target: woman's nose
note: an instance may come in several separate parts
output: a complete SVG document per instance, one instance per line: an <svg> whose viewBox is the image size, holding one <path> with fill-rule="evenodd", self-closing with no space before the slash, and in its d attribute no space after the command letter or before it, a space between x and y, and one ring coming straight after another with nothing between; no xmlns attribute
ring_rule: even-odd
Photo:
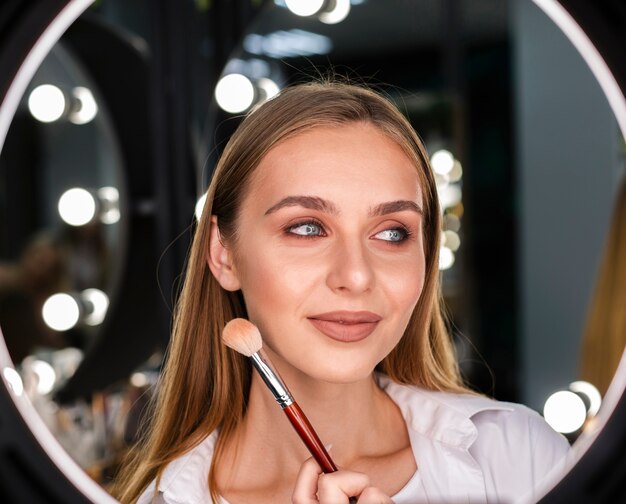
<svg viewBox="0 0 626 504"><path fill-rule="evenodd" d="M344 240L337 243L337 245L330 253L330 265L327 278L327 284L333 291L358 294L369 291L373 287L375 277L372 265L372 260L367 251L366 245L358 240L350 241Z"/></svg>

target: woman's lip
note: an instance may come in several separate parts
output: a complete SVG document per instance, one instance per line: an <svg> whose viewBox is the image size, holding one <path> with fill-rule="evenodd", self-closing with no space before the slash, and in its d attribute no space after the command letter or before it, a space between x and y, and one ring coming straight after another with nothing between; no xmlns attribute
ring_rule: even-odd
<svg viewBox="0 0 626 504"><path fill-rule="evenodd" d="M379 322L382 317L375 313L367 311L347 311L338 311L328 312L310 316L307 318L312 319L334 322L346 324L369 323Z"/></svg>
<svg viewBox="0 0 626 504"><path fill-rule="evenodd" d="M363 340L371 334L376 328L381 317L371 312L331 312L314 316L308 318L314 327L327 336L337 341L344 342L355 342Z"/></svg>

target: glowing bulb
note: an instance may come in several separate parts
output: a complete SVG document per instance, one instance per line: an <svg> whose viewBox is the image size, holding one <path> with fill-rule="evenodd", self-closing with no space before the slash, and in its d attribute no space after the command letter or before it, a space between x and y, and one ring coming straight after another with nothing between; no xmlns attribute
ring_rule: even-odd
<svg viewBox="0 0 626 504"><path fill-rule="evenodd" d="M58 203L58 210L63 221L72 226L81 226L86 224L94 218L96 211L96 203L95 199L89 191L81 188L72 188L63 193Z"/></svg>
<svg viewBox="0 0 626 504"><path fill-rule="evenodd" d="M31 366L38 379L37 388L37 393L44 395L49 393L53 389L56 379L56 374L52 366L48 363L41 360L34 360Z"/></svg>
<svg viewBox="0 0 626 504"><path fill-rule="evenodd" d="M455 256L452 250L444 246L440 248L439 261L439 270L445 270L451 268L455 261Z"/></svg>
<svg viewBox="0 0 626 504"><path fill-rule="evenodd" d="M203 208L204 208L207 196L205 192L205 194L199 198L196 204L195 209L195 216L198 221L200 221L203 212Z"/></svg>
<svg viewBox="0 0 626 504"><path fill-rule="evenodd" d="M456 252L460 246L460 239L459 235L455 232L451 230L447 230L443 232L445 238L444 243L446 248L449 248L452 252Z"/></svg>
<svg viewBox="0 0 626 504"><path fill-rule="evenodd" d="M438 188L438 194L441 208L444 209L453 207L460 203L462 199L462 192L460 186L456 185L449 185Z"/></svg>
<svg viewBox="0 0 626 504"><path fill-rule="evenodd" d="M262 78L257 81L257 85L263 92L267 101L278 94L280 90L279 86L272 80L268 78Z"/></svg>
<svg viewBox="0 0 626 504"><path fill-rule="evenodd" d="M68 119L73 123L78 125L85 124L94 119L98 111L98 107L92 93L88 88L82 87L77 87L72 90L73 95L76 99L77 108L69 114Z"/></svg>
<svg viewBox="0 0 626 504"><path fill-rule="evenodd" d="M28 107L34 118L42 122L47 123L53 122L59 119L64 114L66 107L66 100L62 91L56 86L49 84L45 84L37 87L30 93L28 100Z"/></svg>
<svg viewBox="0 0 626 504"><path fill-rule="evenodd" d="M451 213L447 213L444 217L444 229L458 232L461 226L461 223L459 217Z"/></svg>
<svg viewBox="0 0 626 504"><path fill-rule="evenodd" d="M140 372L136 372L131 375L130 381L132 385L139 388L144 386L148 384L148 380L146 375Z"/></svg>
<svg viewBox="0 0 626 504"><path fill-rule="evenodd" d="M320 21L327 24L335 24L340 22L344 20L348 15L350 11L350 0L336 0L335 5L331 10L320 13L319 18Z"/></svg>
<svg viewBox="0 0 626 504"><path fill-rule="evenodd" d="M63 293L59 293L51 296L46 300L43 306L42 313L44 321L51 329L58 331L65 331L75 326L79 320L80 314L79 306L75 299L68 294Z"/></svg>
<svg viewBox="0 0 626 504"><path fill-rule="evenodd" d="M108 186L98 189L97 195L102 205L102 210L100 213L100 221L105 224L114 224L120 220L119 199L119 192L117 188Z"/></svg>
<svg viewBox="0 0 626 504"><path fill-rule="evenodd" d="M22 380L18 372L14 369L10 367L5 367L3 370L3 375L5 380L8 385L9 390L13 391L14 395L18 396L22 395L24 389Z"/></svg>
<svg viewBox="0 0 626 504"><path fill-rule="evenodd" d="M318 13L322 8L324 6L325 0L284 0L287 7L293 14L304 17L314 15Z"/></svg>
<svg viewBox="0 0 626 504"><path fill-rule="evenodd" d="M448 174L448 178L450 182L455 182L459 181L462 177L463 173L462 165L461 164L458 160L454 160L453 166L449 173Z"/></svg>
<svg viewBox="0 0 626 504"><path fill-rule="evenodd" d="M570 384L569 389L574 392L579 394L583 394L587 397L589 401L589 405L588 414L594 417L598 412L600 408L602 400L601 395L597 388L589 382L581 381L576 381Z"/></svg>
<svg viewBox="0 0 626 504"><path fill-rule="evenodd" d="M435 173L442 175L448 174L453 169L454 165L454 158L452 154L448 151L442 149L437 151L432 155L431 160L431 164L433 169Z"/></svg>
<svg viewBox="0 0 626 504"><path fill-rule="evenodd" d="M572 433L580 429L583 425L586 419L587 415L586 407L583 400L576 394L570 391L560 391L551 395L547 400L544 406L543 413L546 422L556 431L565 434Z"/></svg>
<svg viewBox="0 0 626 504"><path fill-rule="evenodd" d="M215 97L218 104L225 111L231 113L240 113L246 110L253 104L255 96L254 86L250 80L245 75L234 73L222 77L217 84L215 91Z"/></svg>
<svg viewBox="0 0 626 504"><path fill-rule="evenodd" d="M91 288L81 292L81 296L85 301L87 305L91 308L85 316L83 321L87 324L93 326L101 324L106 316L109 304L109 298L102 290Z"/></svg>

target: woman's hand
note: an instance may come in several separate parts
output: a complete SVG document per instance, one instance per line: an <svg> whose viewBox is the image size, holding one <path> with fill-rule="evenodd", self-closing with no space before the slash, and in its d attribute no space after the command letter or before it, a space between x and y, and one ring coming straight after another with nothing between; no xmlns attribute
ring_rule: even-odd
<svg viewBox="0 0 626 504"><path fill-rule="evenodd" d="M370 486L370 481L368 476L362 473L344 470L340 470L333 473L324 474L314 458L309 458L302 465L299 472L292 497L293 504L348 504L354 502L361 504L393 504L390 498L377 488ZM356 500L351 500L350 497L356 497Z"/></svg>

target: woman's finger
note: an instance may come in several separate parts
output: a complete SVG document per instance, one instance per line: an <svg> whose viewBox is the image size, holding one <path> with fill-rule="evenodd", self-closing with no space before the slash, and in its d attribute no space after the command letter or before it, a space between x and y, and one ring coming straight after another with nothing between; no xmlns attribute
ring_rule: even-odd
<svg viewBox="0 0 626 504"><path fill-rule="evenodd" d="M296 481L292 497L292 502L295 504L317 504L318 502L317 494L318 488L318 478L323 471L313 458L308 458L301 466Z"/></svg>
<svg viewBox="0 0 626 504"><path fill-rule="evenodd" d="M390 497L382 492L381 490L375 487L368 487L363 490L358 499L358 504L393 504L393 503Z"/></svg>
<svg viewBox="0 0 626 504"><path fill-rule="evenodd" d="M360 496L363 491L371 484L369 478L366 474L350 471L340 470L334 473L322 474L318 477L317 493L320 504L348 504L350 496Z"/></svg>

